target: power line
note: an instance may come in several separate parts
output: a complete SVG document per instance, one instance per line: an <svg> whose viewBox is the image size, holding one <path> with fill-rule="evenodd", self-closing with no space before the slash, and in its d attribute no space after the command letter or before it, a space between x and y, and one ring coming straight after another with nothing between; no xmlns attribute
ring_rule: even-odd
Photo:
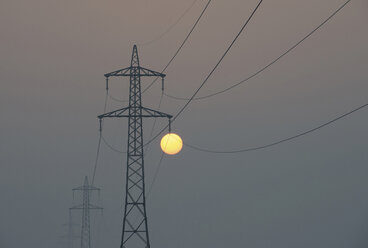
<svg viewBox="0 0 368 248"><path fill-rule="evenodd" d="M118 153L125 154L127 153L114 147L108 143L108 142L102 134L101 135L102 141L103 141L105 145L113 151L117 152Z"/></svg>
<svg viewBox="0 0 368 248"><path fill-rule="evenodd" d="M205 79L194 93L179 111L172 119L171 123L173 123L183 112L194 98L200 90L212 75L217 68L230 50L236 41L242 33L256 12L263 1L264 0L260 0L257 5L243 25L235 37L225 51L213 68L210 72ZM147 145L157 138L165 129L169 127L169 125L167 125L150 140L144 145Z"/></svg>
<svg viewBox="0 0 368 248"><path fill-rule="evenodd" d="M184 45L187 41L197 25L208 7L212 0L208 0L208 1L204 8L189 32L177 50L169 61L161 72L161 73L165 72L165 71L169 66L178 54ZM142 95L144 93L157 81L158 77L157 77L142 91Z"/></svg>
<svg viewBox="0 0 368 248"><path fill-rule="evenodd" d="M327 18L320 24L314 29L299 41L285 52L260 70L238 83L230 87L219 92L214 93L209 95L195 98L191 99L192 98L180 98L173 96L171 96L165 93L164 94L169 97L181 100L197 100L207 98L227 91L249 80L268 68L297 47L299 45L308 38L325 24L331 19L347 5L351 0L348 0L335 11ZM270 147L296 138L307 134L325 126L325 124L313 129L309 130L306 132L275 142L265 145L257 147L252 147L250 148L231 151L218 151L201 148L190 144L185 143L183 144L193 149L199 150L204 152L223 153L233 153L244 152L262 149ZM154 139L165 130L163 129L160 133L153 138ZM361 108L358 108L351 113L353 113ZM154 140L150 140L147 144L152 142ZM336 118L338 119L331 121L333 122L341 118ZM166 125L165 129L168 127ZM178 116L181 113L179 112ZM365 105L362 106L365 107ZM342 118L346 115L343 116Z"/></svg>
<svg viewBox="0 0 368 248"><path fill-rule="evenodd" d="M146 197L148 198L151 193L152 190L157 178L159 171L161 167L164 156L164 152L162 152L161 155L160 159L155 171L153 179L150 185L148 190L147 195Z"/></svg>
<svg viewBox="0 0 368 248"><path fill-rule="evenodd" d="M177 118L181 114L194 98L200 90L212 75L217 68L230 50L249 22L252 18L259 7L263 1L264 0L260 0L256 7L251 14L240 30L230 44L220 59L213 68L199 87L188 101L182 108L178 113L175 117L174 115L172 122L174 122Z"/></svg>
<svg viewBox="0 0 368 248"><path fill-rule="evenodd" d="M107 94L109 98L117 102L124 103L128 102L128 100L120 99L116 97L112 96L109 92Z"/></svg>
<svg viewBox="0 0 368 248"><path fill-rule="evenodd" d="M149 141L152 138L155 127L157 122L157 118L155 118L150 132ZM158 108L156 109L160 110L161 108L161 106L163 98L163 92L162 90L162 94L161 94L158 106ZM146 155L149 150L149 145L146 146L146 150L145 153L146 151Z"/></svg>
<svg viewBox="0 0 368 248"><path fill-rule="evenodd" d="M94 183L95 176L97 168L99 156L101 144L101 140L102 136L101 133L100 133L98 141L97 151L96 154L94 167L93 172L92 180L91 185L95 184Z"/></svg>
<svg viewBox="0 0 368 248"><path fill-rule="evenodd" d="M150 185L148 190L147 197L148 198L151 193L152 190L158 175L159 170L160 170L164 155L164 152L162 152L159 162L157 165L155 170L153 179ZM151 130L149 140L152 138L154 130L156 125L156 121L157 119L155 117ZM163 90L162 92L159 103L158 108L159 110L161 107L161 106L163 98ZM146 147L146 155L149 149L149 143Z"/></svg>
<svg viewBox="0 0 368 248"><path fill-rule="evenodd" d="M254 77L258 75L271 66L277 62L282 58L293 50L314 33L318 30L331 19L351 1L352 0L348 0L335 11L327 18L320 24L304 37L290 48L287 50L282 54L265 66L256 72L252 74L248 77L237 83L229 87L214 93L209 94L204 96L200 96L192 99L193 100L201 100L203 99L212 97L228 91L248 81ZM188 100L191 98L179 97L175 96L165 93L164 93L167 97L178 100Z"/></svg>
<svg viewBox="0 0 368 248"><path fill-rule="evenodd" d="M155 171L153 180L152 181L148 191L147 197L149 196L152 190L157 178L160 168L161 167L164 155L164 153L162 150L161 155L161 156L158 164ZM168 144L168 139L167 139L165 144L163 148L161 149L165 150ZM161 105L161 100L160 103Z"/></svg>
<svg viewBox="0 0 368 248"><path fill-rule="evenodd" d="M162 73L166 70L175 58L182 48L197 25L205 12L209 5L212 0L209 0L202 11L200 15L197 19L193 26L183 41L173 56L161 72ZM160 169L164 155L162 151L161 157L155 171L153 180L151 183L147 196L147 198L150 194L154 185ZM154 128L156 124L156 118L152 127L150 136L150 140L148 143L144 144L144 146L148 146L151 142L152 141L160 135L168 126L167 126L157 135L152 139L152 136ZM147 86L142 92L142 94L145 92L157 81L158 77L152 81L152 83ZM163 94L162 94L160 99L159 108L160 109L162 101Z"/></svg>
<svg viewBox="0 0 368 248"><path fill-rule="evenodd" d="M240 30L228 47L225 52L217 63L200 86L196 91L191 98L181 109L172 120L173 123L177 118L184 110L199 91L208 80L220 64L231 48L251 19L259 7L263 0L261 0L253 11L252 13ZM150 194L155 182L163 160L164 153L162 153L159 163L155 172L154 178L150 186L148 194ZM164 131L168 126L167 126L159 132L156 136L147 143L144 145L148 145Z"/></svg>
<svg viewBox="0 0 368 248"><path fill-rule="evenodd" d="M148 45L155 42L159 40L172 30L182 19L192 8L194 5L198 0L194 0L191 4L183 13L177 20L162 33L160 35L153 39L144 43L139 44L137 45L143 46Z"/></svg>
<svg viewBox="0 0 368 248"><path fill-rule="evenodd" d="M187 143L184 143L186 146L199 151L211 153L238 153L254 151L263 149L278 145L285 142L290 141L318 130L335 122L347 116L368 106L368 103L367 103L356 108L325 123L316 127L303 132L293 136L279 140L280 141L273 142L265 145L247 148L234 150L226 151L212 150L205 148L198 147Z"/></svg>
<svg viewBox="0 0 368 248"><path fill-rule="evenodd" d="M206 4L201 13L197 19L187 35L179 47L169 61L161 72L162 74L167 69L178 54L181 50L184 45L187 41L199 22L203 15L207 9L212 0L208 0L207 4ZM158 77L157 77L142 91L142 95L143 94L157 81ZM119 99L115 97L114 97L109 94L109 97L113 100L117 101L118 102L128 102L128 100Z"/></svg>
<svg viewBox="0 0 368 248"><path fill-rule="evenodd" d="M94 166L93 171L91 185L92 187L94 184L95 177L98 164L99 157L101 144L102 134L102 123L103 125L102 121L101 124L99 134L98 144L96 154ZM108 95L108 91L106 91L106 93L104 103L104 112L106 112L107 104Z"/></svg>

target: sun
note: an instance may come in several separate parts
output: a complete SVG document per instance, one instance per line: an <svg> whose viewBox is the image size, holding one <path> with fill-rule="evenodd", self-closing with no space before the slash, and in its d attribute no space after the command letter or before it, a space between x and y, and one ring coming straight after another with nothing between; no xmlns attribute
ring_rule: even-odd
<svg viewBox="0 0 368 248"><path fill-rule="evenodd" d="M160 144L162 151L169 155L174 155L180 152L183 146L183 142L179 135L178 135L174 133L169 133L162 137Z"/></svg>

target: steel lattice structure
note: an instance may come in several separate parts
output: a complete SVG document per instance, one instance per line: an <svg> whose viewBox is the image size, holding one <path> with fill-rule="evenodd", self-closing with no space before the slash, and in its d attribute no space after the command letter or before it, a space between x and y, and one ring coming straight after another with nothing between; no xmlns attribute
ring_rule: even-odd
<svg viewBox="0 0 368 248"><path fill-rule="evenodd" d="M81 239L81 248L91 248L90 227L90 210L104 210L101 207L93 205L90 203L91 197L91 192L94 191L100 191L100 189L91 185L89 185L87 176L86 175L83 186L78 187L73 189L73 196L75 191L82 191L83 197L83 203L79 205L70 208L70 210L82 210L82 218Z"/></svg>
<svg viewBox="0 0 368 248"><path fill-rule="evenodd" d="M63 225L63 226L67 227L68 230L66 235L61 236L62 239L66 241L65 246L65 248L73 248L74 242L74 240L79 239L80 237L79 235L75 235L74 232L74 227L79 225L75 224L77 223L73 223L72 218L71 210L69 210L69 218L68 222Z"/></svg>
<svg viewBox="0 0 368 248"><path fill-rule="evenodd" d="M171 115L147 108L142 106L141 89L141 77L162 77L162 88L165 74L160 73L144 68L140 66L138 54L136 45L134 45L131 60L131 66L120 70L105 74L106 80L106 89L108 89L108 81L109 77L130 77L129 106L125 108L120 109L98 116L100 123L103 118L118 118L127 117L129 125L128 130L127 155L125 204L123 222L122 238L120 248L126 248L134 247L150 248L149 234L148 230L146 206L145 191L144 159L143 140L143 117L151 117L155 118L160 117L171 119Z"/></svg>

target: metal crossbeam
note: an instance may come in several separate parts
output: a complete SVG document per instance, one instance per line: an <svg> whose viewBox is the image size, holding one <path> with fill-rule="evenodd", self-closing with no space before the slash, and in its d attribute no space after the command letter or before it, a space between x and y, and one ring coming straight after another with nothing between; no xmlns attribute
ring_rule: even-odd
<svg viewBox="0 0 368 248"><path fill-rule="evenodd" d="M98 116L99 119L108 118L114 118L133 117L153 117L153 118L157 117L161 117L172 118L172 115L171 115L158 111L144 107L141 106L140 108L142 113L136 113L132 115L129 115L129 107L122 108L117 110L106 113Z"/></svg>
<svg viewBox="0 0 368 248"><path fill-rule="evenodd" d="M142 77L159 77L164 78L166 75L159 72L154 71L143 67L137 66L131 66L131 67L120 69L103 75L107 78L112 77L130 77L131 73L132 70L137 71L139 76Z"/></svg>

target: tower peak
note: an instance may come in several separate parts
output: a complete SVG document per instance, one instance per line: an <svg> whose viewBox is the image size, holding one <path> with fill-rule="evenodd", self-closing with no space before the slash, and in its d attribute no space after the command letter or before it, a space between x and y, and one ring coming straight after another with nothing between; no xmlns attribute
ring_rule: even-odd
<svg viewBox="0 0 368 248"><path fill-rule="evenodd" d="M139 60L137 46L135 45L134 44L133 48L131 60L131 66L134 67L139 67Z"/></svg>

